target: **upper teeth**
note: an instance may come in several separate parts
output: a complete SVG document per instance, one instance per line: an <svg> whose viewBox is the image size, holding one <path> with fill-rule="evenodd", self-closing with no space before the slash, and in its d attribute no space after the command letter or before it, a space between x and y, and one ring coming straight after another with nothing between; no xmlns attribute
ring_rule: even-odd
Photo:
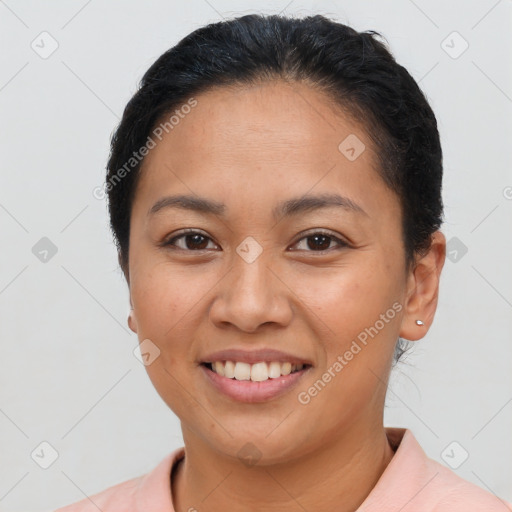
<svg viewBox="0 0 512 512"><path fill-rule="evenodd" d="M259 362L251 365L247 363L242 362L224 361L226 362L217 361L212 363L212 367L213 371L222 376L239 380L264 381L270 378L277 378L284 375L288 375L292 372L302 370L304 365L302 364L293 364L289 362L279 363L281 362Z"/></svg>

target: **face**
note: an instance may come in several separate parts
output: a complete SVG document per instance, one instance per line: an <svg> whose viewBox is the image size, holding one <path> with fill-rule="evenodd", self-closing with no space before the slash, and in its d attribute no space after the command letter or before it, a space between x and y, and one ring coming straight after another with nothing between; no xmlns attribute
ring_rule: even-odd
<svg viewBox="0 0 512 512"><path fill-rule="evenodd" d="M387 188L375 170L377 159L365 129L341 114L323 94L304 85L274 82L245 88L221 88L195 96L196 103L146 156L132 210L129 253L129 287L133 313L129 324L153 355L146 369L158 393L181 420L185 439L193 437L202 447L233 456L257 448L261 464L290 460L353 433L364 433L380 423L394 347L403 322L408 289L401 229L401 214L398 197ZM181 201L164 198L187 195Z"/></svg>

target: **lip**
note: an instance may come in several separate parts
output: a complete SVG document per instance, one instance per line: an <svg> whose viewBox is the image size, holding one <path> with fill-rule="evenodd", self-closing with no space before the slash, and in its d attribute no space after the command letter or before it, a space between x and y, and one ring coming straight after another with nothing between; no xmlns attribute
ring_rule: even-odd
<svg viewBox="0 0 512 512"><path fill-rule="evenodd" d="M292 390L312 367L309 366L293 373L273 379L259 382L247 381L240 381L221 376L208 368L205 364L200 364L199 367L205 376L208 383L218 391L232 399L240 402L251 403L265 402L279 397ZM254 362L262 361L260 359Z"/></svg>
<svg viewBox="0 0 512 512"><path fill-rule="evenodd" d="M260 362L270 362L275 361L283 363L288 361L292 364L302 364L312 366L312 361L278 350L269 348L264 348L250 351L242 349L233 348L215 352L208 355L201 359L199 363L210 363L218 361L225 361L242 362L250 364L254 364Z"/></svg>

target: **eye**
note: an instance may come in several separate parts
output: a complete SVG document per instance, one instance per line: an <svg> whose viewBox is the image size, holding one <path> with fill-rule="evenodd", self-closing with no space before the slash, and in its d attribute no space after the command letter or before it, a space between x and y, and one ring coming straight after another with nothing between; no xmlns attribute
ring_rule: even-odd
<svg viewBox="0 0 512 512"><path fill-rule="evenodd" d="M307 249L297 249L300 250L306 250L306 252L323 252L329 250L331 244L333 240L338 244L338 248L349 247L348 243L328 232L321 231L317 231L309 234L301 239L295 245L303 241L309 241L311 242L306 242L306 246L312 250L308 251Z"/></svg>
<svg viewBox="0 0 512 512"><path fill-rule="evenodd" d="M197 250L195 251L207 250L208 240L212 240L210 238L200 232L191 229L186 231L163 242L161 245L165 247L169 246L173 246L185 251L189 250ZM179 240L183 242L180 247L180 245L175 243Z"/></svg>
<svg viewBox="0 0 512 512"><path fill-rule="evenodd" d="M163 242L161 245L165 247L172 246L185 251L197 251L208 250L208 242L212 239L200 232L190 229ZM323 252L329 250L333 241L337 244L338 248L349 247L348 243L328 232L320 231L316 231L305 236L293 245L295 246L303 241L307 241L306 245L310 250L304 248L295 250L306 250L306 252ZM176 242L181 240L181 245Z"/></svg>

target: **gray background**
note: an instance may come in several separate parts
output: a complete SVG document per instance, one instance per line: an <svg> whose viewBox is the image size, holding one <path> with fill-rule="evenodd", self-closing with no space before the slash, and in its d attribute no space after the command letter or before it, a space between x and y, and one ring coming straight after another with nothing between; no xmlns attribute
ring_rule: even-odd
<svg viewBox="0 0 512 512"><path fill-rule="evenodd" d="M449 256L442 276L439 306L434 326L393 373L386 412L386 425L410 427L429 456L454 469L461 477L512 501L512 228L512 184L510 142L512 127L512 69L510 65L512 5L511 0L453 1L400 0L390 1L226 1L222 0L158 1L115 1L83 0L47 2L0 0L0 122L1 166L0 217L2 240L0 255L0 511L49 511L151 470L168 452L183 445L178 421L156 393L142 365L133 354L138 338L127 328L128 294L108 228L105 201L94 198L92 190L102 183L110 135L144 71L164 51L194 29L206 23L244 13L327 14L360 30L375 29L385 35L397 60L419 81L437 116L444 150L446 222L442 228L449 241ZM51 462L52 449L40 443L49 442L59 456L46 470L39 465Z"/></svg>

